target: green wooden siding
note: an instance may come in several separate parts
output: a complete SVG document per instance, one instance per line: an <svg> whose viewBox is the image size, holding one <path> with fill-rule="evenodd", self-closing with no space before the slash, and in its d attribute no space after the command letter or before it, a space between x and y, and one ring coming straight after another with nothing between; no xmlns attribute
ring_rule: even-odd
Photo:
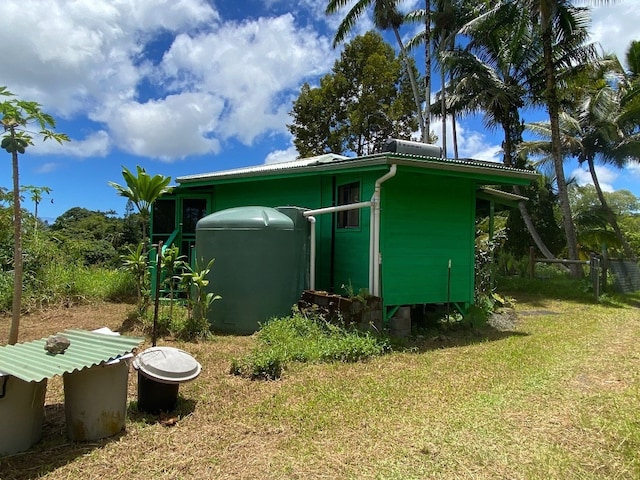
<svg viewBox="0 0 640 480"><path fill-rule="evenodd" d="M382 286L385 305L397 305L447 302L448 293L448 264L451 259L450 301L470 304L473 300L475 185L470 179L448 179L409 174L400 170L396 176L383 185L381 219Z"/></svg>
<svg viewBox="0 0 640 480"><path fill-rule="evenodd" d="M317 208L321 206L321 176L313 177L283 178L266 181L253 181L237 183L231 183L216 185L214 192L214 211L219 211L229 208L254 205L274 207L279 206L295 206L311 208Z"/></svg>
<svg viewBox="0 0 640 480"><path fill-rule="evenodd" d="M304 177L258 180L221 184L215 186L213 211L219 211L229 208L255 205L272 207L287 206L296 206L310 209L314 209L332 206L333 198L332 186L333 182L332 175L317 175ZM332 286L330 277L332 214L319 215L316 219L316 289L330 290Z"/></svg>
<svg viewBox="0 0 640 480"><path fill-rule="evenodd" d="M369 252L370 230L370 208L363 208L358 210L359 214L359 228L336 229L335 234L334 279L334 292L341 294L346 294L345 288L350 285L356 294L360 289L369 287ZM355 173L340 175L336 177L336 189L342 185L359 182L360 186L360 202L369 201L373 194L375 180L383 175L384 171Z"/></svg>

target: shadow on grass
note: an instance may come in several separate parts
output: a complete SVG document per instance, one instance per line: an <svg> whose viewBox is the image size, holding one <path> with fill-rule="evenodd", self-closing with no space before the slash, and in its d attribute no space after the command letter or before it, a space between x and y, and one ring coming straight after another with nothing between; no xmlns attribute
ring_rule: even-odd
<svg viewBox="0 0 640 480"><path fill-rule="evenodd" d="M64 404L45 405L45 416L42 427L42 438L28 451L0 458L0 471L2 480L29 480L39 478L73 461L78 457L85 455L93 450L101 448L109 443L117 440L127 432L123 431L113 436L95 441L81 442L75 442L68 439L66 430L65 409Z"/></svg>
<svg viewBox="0 0 640 480"><path fill-rule="evenodd" d="M490 326L477 328L463 327L448 329L419 332L413 337L406 339L395 339L392 341L393 345L393 350L421 353L434 350L469 346L475 344L501 340L512 337L525 337L530 335L528 333L519 331L498 329Z"/></svg>
<svg viewBox="0 0 640 480"><path fill-rule="evenodd" d="M111 442L116 441L127 435L126 429L110 437L94 441L80 442L71 441L67 437L65 411L64 403L45 405L45 416L42 428L42 438L28 451L0 458L0 479L5 480L35 480L57 469L94 450L102 448ZM169 427L175 425L178 420L192 413L195 409L196 401L191 399L185 399L179 395L175 410L157 415L141 412L137 409L137 401L131 401L127 409L128 421L147 424L159 424Z"/></svg>
<svg viewBox="0 0 640 480"><path fill-rule="evenodd" d="M176 406L172 411L166 412L161 412L157 414L139 410L137 401L130 401L127 412L128 417L131 422L146 424L160 424L164 426L173 426L178 420L187 416L194 412L197 402L192 399L188 399L178 395Z"/></svg>

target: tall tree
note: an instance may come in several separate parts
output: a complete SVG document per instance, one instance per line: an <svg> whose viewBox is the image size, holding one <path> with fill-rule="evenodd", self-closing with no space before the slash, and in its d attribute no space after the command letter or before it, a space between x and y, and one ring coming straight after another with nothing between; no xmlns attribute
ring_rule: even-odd
<svg viewBox="0 0 640 480"><path fill-rule="evenodd" d="M526 11L530 12L540 31L543 53L543 69L545 82L544 97L550 121L552 156L555 173L563 225L567 241L567 247L570 260L578 260L577 238L572 216L564 170L559 121L560 109L556 72L576 60L577 52L581 50L587 37L588 12L584 9L574 7L569 0L516 0ZM573 276L582 276L582 271L576 264L571 267ZM605 0L600 0L604 3L610 3Z"/></svg>
<svg viewBox="0 0 640 480"><path fill-rule="evenodd" d="M505 4L491 15L469 25L464 30L471 40L464 46L441 52L441 57L451 75L458 80L448 88L449 103L453 109L465 113L482 112L484 125L490 129L502 128L503 133L503 162L507 165L522 168L526 166L518 154L516 147L522 140L523 129L520 110L534 101L531 92L532 69L541 55L540 43L532 33L529 16L514 4ZM547 220L538 213L534 218L529 214L527 203L521 201L518 205L518 211L538 249L548 258L555 257L539 233L536 225L544 227ZM538 188L528 189L528 194L539 197ZM514 187L514 194L523 195L518 187Z"/></svg>
<svg viewBox="0 0 640 480"><path fill-rule="evenodd" d="M415 108L408 79L392 47L384 41L380 35L374 32L369 32L347 44L339 60L335 62L332 72L321 79L319 87L313 88L306 84L301 89L300 95L293 105L292 113L293 123L287 126L294 137L294 143L301 157L318 155L330 152L337 153L353 152L359 156L380 152L389 137L408 139L417 127Z"/></svg>
<svg viewBox="0 0 640 480"><path fill-rule="evenodd" d="M69 140L67 135L54 132L55 121L52 116L42 111L41 105L35 102L17 99L6 87L0 87L0 94L7 99L0 103L0 110L1 122L4 129L0 147L10 154L12 159L14 229L14 287L12 309L12 319L9 336L8 344L16 344L18 337L20 320L22 296L23 267L22 248L22 224L19 176L19 155L24 154L27 148L33 145L33 135L39 136L45 140L51 139L61 143ZM27 129L30 124L35 124L39 130L35 134Z"/></svg>
<svg viewBox="0 0 640 480"><path fill-rule="evenodd" d="M172 178L159 175L150 176L143 167L137 166L137 174L135 175L123 165L122 175L126 183L126 187L111 181L107 183L117 190L118 194L133 202L141 215L143 220L142 225L142 237L145 247L147 242L146 237L147 227L150 217L150 209L153 203L157 199L163 194L171 190L168 186Z"/></svg>
<svg viewBox="0 0 640 480"><path fill-rule="evenodd" d="M429 126L425 124L425 119L422 113L421 105L424 98L419 93L414 63L408 54L401 36L399 30L404 20L404 15L399 12L397 6L400 0L358 0L352 6L340 24L336 32L333 43L334 47L338 44L343 42L360 18L368 8L372 7L374 24L380 30L392 30L399 47L401 56L411 87L416 108L416 114L422 139L426 142L429 135ZM329 0L326 10L327 15L334 14L349 4L351 0ZM430 97L426 97L428 103Z"/></svg>
<svg viewBox="0 0 640 480"><path fill-rule="evenodd" d="M34 234L37 235L38 219L38 207L43 199L43 195L51 193L52 189L49 187L44 186L40 187L30 185L21 187L21 190L31 193L31 199L34 203L34 217L35 223Z"/></svg>
<svg viewBox="0 0 640 480"><path fill-rule="evenodd" d="M432 32L432 41L434 56L436 60L436 68L440 74L440 90L436 93L435 103L431 107L431 112L438 115L442 118L442 128L441 137L443 148L443 155L447 157L447 117L451 115L452 129L455 135L456 130L455 119L455 110L451 102L447 102L447 80L451 81L451 72L445 60L447 52L453 50L456 46L458 34L463 26L472 18L478 15L482 10L482 5L473 5L468 2L460 0L434 0L435 9L431 16L433 25ZM457 140L454 135L453 144L455 153L453 158L457 158ZM411 41L421 40L419 35ZM410 43L411 47L415 45Z"/></svg>
<svg viewBox="0 0 640 480"><path fill-rule="evenodd" d="M630 44L626 52L626 62L630 77L634 80L640 79L640 41L634 40Z"/></svg>
<svg viewBox="0 0 640 480"><path fill-rule="evenodd" d="M623 74L620 64L615 57L609 57L609 62L597 62L611 66L615 69L592 68L576 77L568 84L571 100L560 114L559 127L563 155L575 158L581 164L587 164L602 210L602 216L612 227L619 242L628 258L633 258L634 254L619 226L615 214L608 205L596 172L596 161L622 168L628 161L629 157L640 158L640 137L637 133L637 122L628 118L637 119L640 115L640 106L636 102L625 103L623 98L626 94L623 82L610 82L607 78L616 73ZM534 122L528 128L547 140L539 142L530 142L524 146L530 151L543 154L543 161L549 158L551 130L549 122Z"/></svg>

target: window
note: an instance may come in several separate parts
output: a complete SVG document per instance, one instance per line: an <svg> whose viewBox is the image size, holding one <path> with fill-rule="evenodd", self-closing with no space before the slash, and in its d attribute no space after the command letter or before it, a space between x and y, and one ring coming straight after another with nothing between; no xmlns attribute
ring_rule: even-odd
<svg viewBox="0 0 640 480"><path fill-rule="evenodd" d="M338 186L338 205L346 205L356 203L360 201L360 185L358 181L344 185ZM337 228L359 228L360 224L360 209L354 209L352 210L342 211L337 213Z"/></svg>
<svg viewBox="0 0 640 480"><path fill-rule="evenodd" d="M175 199L157 199L153 205L153 234L171 234L175 229Z"/></svg>
<svg viewBox="0 0 640 480"><path fill-rule="evenodd" d="M182 233L195 233L196 225L197 222L206 215L206 199L199 199L183 199L182 204Z"/></svg>

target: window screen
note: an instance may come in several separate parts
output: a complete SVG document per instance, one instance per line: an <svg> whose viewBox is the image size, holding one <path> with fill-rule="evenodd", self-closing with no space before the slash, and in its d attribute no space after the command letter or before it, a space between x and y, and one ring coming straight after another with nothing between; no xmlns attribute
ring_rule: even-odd
<svg viewBox="0 0 640 480"><path fill-rule="evenodd" d="M153 205L153 234L171 234L175 229L175 206L176 202L175 199L157 199Z"/></svg>
<svg viewBox="0 0 640 480"><path fill-rule="evenodd" d="M348 184L342 185L338 187L338 205L345 205L360 202L360 186L359 182L354 182ZM358 209L344 211L338 212L337 225L338 228L358 228L360 220L360 210Z"/></svg>

